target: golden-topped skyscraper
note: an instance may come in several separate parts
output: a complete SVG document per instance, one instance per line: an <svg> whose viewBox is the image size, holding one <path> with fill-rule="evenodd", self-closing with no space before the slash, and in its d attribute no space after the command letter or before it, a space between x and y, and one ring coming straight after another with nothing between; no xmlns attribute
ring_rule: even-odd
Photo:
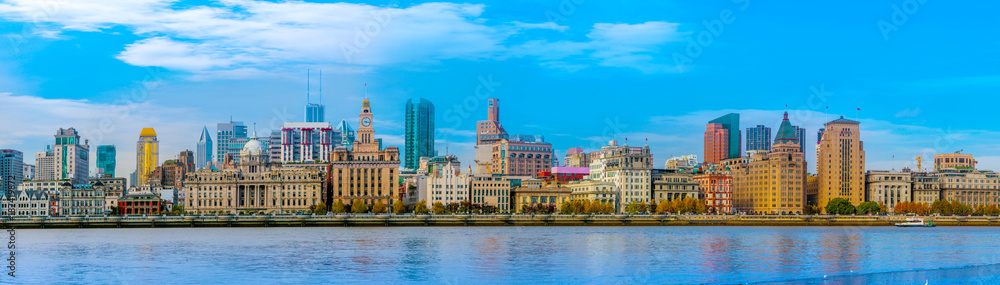
<svg viewBox="0 0 1000 285"><path fill-rule="evenodd" d="M835 198L846 198L856 206L864 202L865 184L865 154L863 143L860 138L859 121L845 119L842 115L839 119L826 123L824 131L819 143L817 158L818 193L817 204L824 210L829 201Z"/></svg>
<svg viewBox="0 0 1000 285"><path fill-rule="evenodd" d="M136 177L137 181L133 181L134 185L139 186L147 184L150 175L158 165L158 143L155 130L152 128L143 128L140 133L139 139L137 143L136 168Z"/></svg>
<svg viewBox="0 0 1000 285"><path fill-rule="evenodd" d="M328 201L340 200L347 204L359 202L370 206L377 201L383 201L387 206L399 198L399 170L400 160L398 147L393 146L382 148L381 139L375 139L374 119L369 100L365 98L359 117L356 139L353 150L349 150L345 147L337 147L331 155L328 182L330 189Z"/></svg>

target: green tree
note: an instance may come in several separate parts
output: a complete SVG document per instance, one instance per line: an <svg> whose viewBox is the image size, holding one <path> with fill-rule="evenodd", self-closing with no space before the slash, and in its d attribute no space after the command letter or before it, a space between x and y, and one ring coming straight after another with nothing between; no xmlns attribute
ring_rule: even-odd
<svg viewBox="0 0 1000 285"><path fill-rule="evenodd" d="M379 200L374 203L374 204L372 208L372 213L380 214L385 213L387 213L387 208L386 204L383 201Z"/></svg>
<svg viewBox="0 0 1000 285"><path fill-rule="evenodd" d="M447 211L443 203L439 202L435 202L432 206L433 213L438 215L443 214L445 214Z"/></svg>
<svg viewBox="0 0 1000 285"><path fill-rule="evenodd" d="M638 212L639 210L639 204L633 201L628 204L627 205L625 209L625 213L632 214L634 214Z"/></svg>
<svg viewBox="0 0 1000 285"><path fill-rule="evenodd" d="M402 214L407 212L408 208L402 200L397 200L392 204L393 212L396 214Z"/></svg>
<svg viewBox="0 0 1000 285"><path fill-rule="evenodd" d="M414 212L416 214L427 214L429 211L426 205L426 201L425 200L421 200L415 205Z"/></svg>
<svg viewBox="0 0 1000 285"><path fill-rule="evenodd" d="M869 201L870 202L865 202L860 204L857 208L858 215L859 214L865 215L872 214L878 214L882 213L882 209L879 204L875 202Z"/></svg>
<svg viewBox="0 0 1000 285"><path fill-rule="evenodd" d="M345 213L347 212L346 206L343 202L343 201L338 199L333 202L330 211L336 214L340 214Z"/></svg>
<svg viewBox="0 0 1000 285"><path fill-rule="evenodd" d="M326 215L328 211L326 206L325 203L321 202L314 206L313 214Z"/></svg>
<svg viewBox="0 0 1000 285"><path fill-rule="evenodd" d="M354 200L352 203L352 213L358 214L363 213L367 213L368 211L368 207L363 201L359 200Z"/></svg>
<svg viewBox="0 0 1000 285"><path fill-rule="evenodd" d="M855 206L848 200L844 198L834 198L828 202L828 204L825 209L828 214L837 214L844 215L855 214L856 210Z"/></svg>

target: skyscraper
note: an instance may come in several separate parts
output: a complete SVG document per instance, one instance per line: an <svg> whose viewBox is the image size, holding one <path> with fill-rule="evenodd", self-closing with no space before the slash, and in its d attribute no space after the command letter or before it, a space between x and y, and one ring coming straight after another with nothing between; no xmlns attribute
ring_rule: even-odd
<svg viewBox="0 0 1000 285"><path fill-rule="evenodd" d="M865 154L863 143L860 138L859 122L842 118L824 124L825 128L819 148L816 172L818 176L819 190L817 202L821 208L825 207L829 201L835 198L846 198L856 206L864 202L865 182Z"/></svg>
<svg viewBox="0 0 1000 285"><path fill-rule="evenodd" d="M87 142L80 144L78 132L73 128L68 129L60 129L55 136L55 146L53 150L54 157L54 175L56 180L70 179L72 184L87 184L89 176L89 146Z"/></svg>
<svg viewBox="0 0 1000 285"><path fill-rule="evenodd" d="M286 122L281 126L281 130L278 137L278 157L272 162L281 163L300 163L329 162L331 154L336 147L341 146L342 138L338 131L333 129L331 124L326 122L300 123Z"/></svg>
<svg viewBox="0 0 1000 285"><path fill-rule="evenodd" d="M353 150L354 142L356 139L356 133L346 120L342 120L342 121L339 125L338 130L341 135L341 143L340 145L345 147L349 150Z"/></svg>
<svg viewBox="0 0 1000 285"><path fill-rule="evenodd" d="M111 178L115 177L116 165L116 147L113 145L99 145L97 151L97 160L96 164L98 175L103 178Z"/></svg>
<svg viewBox="0 0 1000 285"><path fill-rule="evenodd" d="M731 113L715 119L709 122L709 124L721 124L724 129L728 130L728 142L727 157L724 159L733 158L738 158L742 156L741 149L742 142L741 142L740 119L740 115L737 113Z"/></svg>
<svg viewBox="0 0 1000 285"><path fill-rule="evenodd" d="M53 151L52 146L46 146L46 151L42 152L37 152L35 158L36 169L36 173L35 180L56 180L55 169L55 156Z"/></svg>
<svg viewBox="0 0 1000 285"><path fill-rule="evenodd" d="M194 152L189 150L185 150L180 152L178 156L177 163L183 167L186 172L192 172L196 170L195 165Z"/></svg>
<svg viewBox="0 0 1000 285"><path fill-rule="evenodd" d="M247 127L241 122L235 121L231 121L228 123L219 123L217 126L217 136L216 159L217 165L221 165L228 162L233 162L238 157L240 152L248 140L247 133Z"/></svg>
<svg viewBox="0 0 1000 285"><path fill-rule="evenodd" d="M135 185L139 186L146 185L150 175L159 163L158 156L158 143L155 130L152 128L143 128L137 141L136 170L136 181Z"/></svg>
<svg viewBox="0 0 1000 285"><path fill-rule="evenodd" d="M798 126L794 126L795 132L795 134L798 139L800 146L800 152L805 152L805 147L806 143L805 137L806 129Z"/></svg>
<svg viewBox="0 0 1000 285"><path fill-rule="evenodd" d="M420 99L418 104L414 104L412 99L407 101L405 109L406 122L405 147L405 157L404 168L411 169L415 169L419 168L420 157L436 157L434 143L435 139L434 135L435 127L435 112L434 105L429 101L425 99Z"/></svg>
<svg viewBox="0 0 1000 285"><path fill-rule="evenodd" d="M706 127L706 131L704 134L704 165L712 165L717 164L723 160L728 159L729 149L729 130L725 128L722 124L716 123L709 123Z"/></svg>
<svg viewBox="0 0 1000 285"><path fill-rule="evenodd" d="M15 190L20 183L24 180L23 152L10 149L2 149L0 152L0 182L0 191L6 192Z"/></svg>
<svg viewBox="0 0 1000 285"><path fill-rule="evenodd" d="M754 128L747 128L746 131L747 136L746 139L747 143L746 147L746 151L759 150L771 151L771 128L766 127L763 125L758 125Z"/></svg>
<svg viewBox="0 0 1000 285"><path fill-rule="evenodd" d="M195 160L197 169L202 169L206 167L208 163L212 161L212 140L210 134L207 129L207 126L203 126L203 131L197 145L196 150L196 158Z"/></svg>
<svg viewBox="0 0 1000 285"><path fill-rule="evenodd" d="M806 204L805 185L807 177L807 164L800 146L801 142L796 133L797 128L791 125L786 112L773 143L773 150L758 152L729 166L733 179L733 203L737 211L741 212L771 214L800 214L804 211ZM773 172L773 175L761 175L761 169L768 173Z"/></svg>
<svg viewBox="0 0 1000 285"><path fill-rule="evenodd" d="M487 100L488 106L487 120L477 122L476 139L477 143L475 147L476 151L475 161L476 165L476 173L483 174L487 173L491 167L490 164L492 160L492 145L499 142L503 139L508 139L508 134L500 122L499 111L499 99L493 98Z"/></svg>
<svg viewBox="0 0 1000 285"><path fill-rule="evenodd" d="M319 94L320 98L319 100L319 104L312 104L309 87L309 73L307 70L307 103L305 109L305 122L325 122L325 107L322 103L322 71L320 71L320 81Z"/></svg>

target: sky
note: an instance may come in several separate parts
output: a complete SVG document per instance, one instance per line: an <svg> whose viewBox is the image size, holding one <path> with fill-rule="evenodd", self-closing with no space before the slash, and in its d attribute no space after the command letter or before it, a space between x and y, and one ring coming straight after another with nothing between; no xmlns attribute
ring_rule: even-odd
<svg viewBox="0 0 1000 285"><path fill-rule="evenodd" d="M117 145L117 176L126 177L135 169L135 143L142 127L157 129L161 163L186 149L194 150L203 125L214 135L217 122L244 121L263 136L283 122L303 121L307 90L318 103L321 83L327 121L355 123L365 94L370 98L377 136L388 145L403 146L405 101L424 97L436 105L436 150L458 156L467 166L473 159L475 122L486 118L486 98L500 98L501 122L510 134L543 134L561 159L569 148L597 149L614 139L633 145L650 144L658 168L671 156L703 155L702 138L707 121L734 111L741 114L741 129L763 124L776 131L786 110L792 123L807 129L807 158L815 157L816 132L825 122L842 116L860 121L868 169L915 167L915 157L923 155L926 169L933 154L959 151L976 155L983 169L1000 169L1000 130L991 119L1000 89L1000 19L994 15L1000 3L914 0L782 1L604 1L566 0L463 2L375 1L353 2L239 0L0 0L0 147L22 150L27 158L51 144L58 128L75 127L91 145Z"/></svg>

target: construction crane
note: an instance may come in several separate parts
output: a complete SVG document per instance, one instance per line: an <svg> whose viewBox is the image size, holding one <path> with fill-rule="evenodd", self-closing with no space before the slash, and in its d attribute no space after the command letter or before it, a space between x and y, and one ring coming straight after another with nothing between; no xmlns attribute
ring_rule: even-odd
<svg viewBox="0 0 1000 285"><path fill-rule="evenodd" d="M918 166L918 171L916 172L922 172L922 156L919 156L916 158Z"/></svg>

